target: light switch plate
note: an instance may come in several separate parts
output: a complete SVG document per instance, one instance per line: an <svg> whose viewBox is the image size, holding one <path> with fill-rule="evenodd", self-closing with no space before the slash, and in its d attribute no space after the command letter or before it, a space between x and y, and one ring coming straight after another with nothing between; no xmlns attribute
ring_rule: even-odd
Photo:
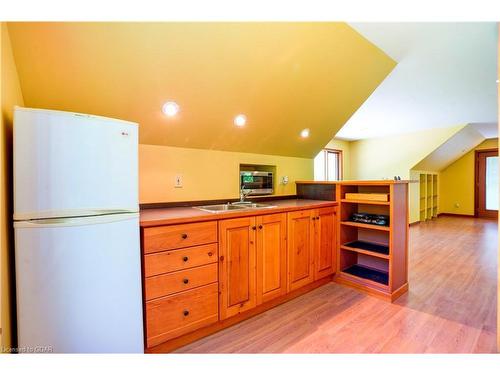
<svg viewBox="0 0 500 375"><path fill-rule="evenodd" d="M174 187L177 188L182 188L183 186L182 175L176 175L175 178L174 183Z"/></svg>

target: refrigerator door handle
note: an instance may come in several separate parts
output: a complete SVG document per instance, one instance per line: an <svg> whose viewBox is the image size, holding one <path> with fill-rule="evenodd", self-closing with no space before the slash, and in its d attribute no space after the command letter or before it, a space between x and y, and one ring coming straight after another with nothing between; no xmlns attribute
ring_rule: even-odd
<svg viewBox="0 0 500 375"><path fill-rule="evenodd" d="M132 207L128 208L109 208L111 209L96 208L61 210L49 211L29 212L25 212L21 214L14 213L13 217L15 221L24 221L52 219L65 218L69 218L89 216L108 215L112 214L135 213L139 211L139 207Z"/></svg>
<svg viewBox="0 0 500 375"><path fill-rule="evenodd" d="M125 214L112 214L96 216L91 216L68 218L59 218L41 219L26 221L18 221L14 222L14 228L45 227L59 227L76 226L109 223L133 219L139 217L139 213L127 213Z"/></svg>

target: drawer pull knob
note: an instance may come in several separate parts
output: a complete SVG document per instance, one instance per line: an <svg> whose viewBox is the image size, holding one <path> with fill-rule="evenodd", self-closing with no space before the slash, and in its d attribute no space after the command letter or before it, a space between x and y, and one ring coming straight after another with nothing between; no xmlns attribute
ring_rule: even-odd
<svg viewBox="0 0 500 375"><path fill-rule="evenodd" d="M187 239L188 235L185 233L184 233L181 235L182 239Z"/></svg>
<svg viewBox="0 0 500 375"><path fill-rule="evenodd" d="M184 262L187 262L189 258L186 256L184 256L183 259Z"/></svg>
<svg viewBox="0 0 500 375"><path fill-rule="evenodd" d="M262 229L264 227L261 225L259 225L259 229Z"/></svg>
<svg viewBox="0 0 500 375"><path fill-rule="evenodd" d="M188 316L189 315L189 311L188 310L184 310L183 313L184 316Z"/></svg>
<svg viewBox="0 0 500 375"><path fill-rule="evenodd" d="M184 278L183 281L184 284L188 284L189 282L190 281L186 278Z"/></svg>
<svg viewBox="0 0 500 375"><path fill-rule="evenodd" d="M208 252L208 256L210 257L214 254L212 252Z"/></svg>
<svg viewBox="0 0 500 375"><path fill-rule="evenodd" d="M256 230L256 226L252 226L252 230Z"/></svg>

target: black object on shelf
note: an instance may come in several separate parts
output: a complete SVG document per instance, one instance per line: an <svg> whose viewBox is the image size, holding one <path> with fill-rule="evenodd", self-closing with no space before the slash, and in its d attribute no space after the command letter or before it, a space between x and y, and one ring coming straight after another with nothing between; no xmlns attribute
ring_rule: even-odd
<svg viewBox="0 0 500 375"><path fill-rule="evenodd" d="M355 264L343 270L344 273L347 273L364 279L368 279L388 286L388 273L383 271L378 270L368 267L357 264Z"/></svg>
<svg viewBox="0 0 500 375"><path fill-rule="evenodd" d="M346 246L374 252L387 255L389 254L389 248L388 246L376 244L364 241L358 240L344 244L346 245L343 246Z"/></svg>
<svg viewBox="0 0 500 375"><path fill-rule="evenodd" d="M374 214L362 213L354 213L351 218L351 221L355 222L359 222L368 224L372 224L382 226L389 226L389 216L387 215Z"/></svg>

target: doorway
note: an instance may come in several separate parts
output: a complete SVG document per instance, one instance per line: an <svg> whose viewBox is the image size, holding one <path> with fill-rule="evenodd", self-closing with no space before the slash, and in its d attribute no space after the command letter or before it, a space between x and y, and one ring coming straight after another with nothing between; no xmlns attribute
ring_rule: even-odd
<svg viewBox="0 0 500 375"><path fill-rule="evenodd" d="M499 196L499 176L498 153L498 149L490 149L486 150L477 150L475 154L475 217L494 218L498 217Z"/></svg>

